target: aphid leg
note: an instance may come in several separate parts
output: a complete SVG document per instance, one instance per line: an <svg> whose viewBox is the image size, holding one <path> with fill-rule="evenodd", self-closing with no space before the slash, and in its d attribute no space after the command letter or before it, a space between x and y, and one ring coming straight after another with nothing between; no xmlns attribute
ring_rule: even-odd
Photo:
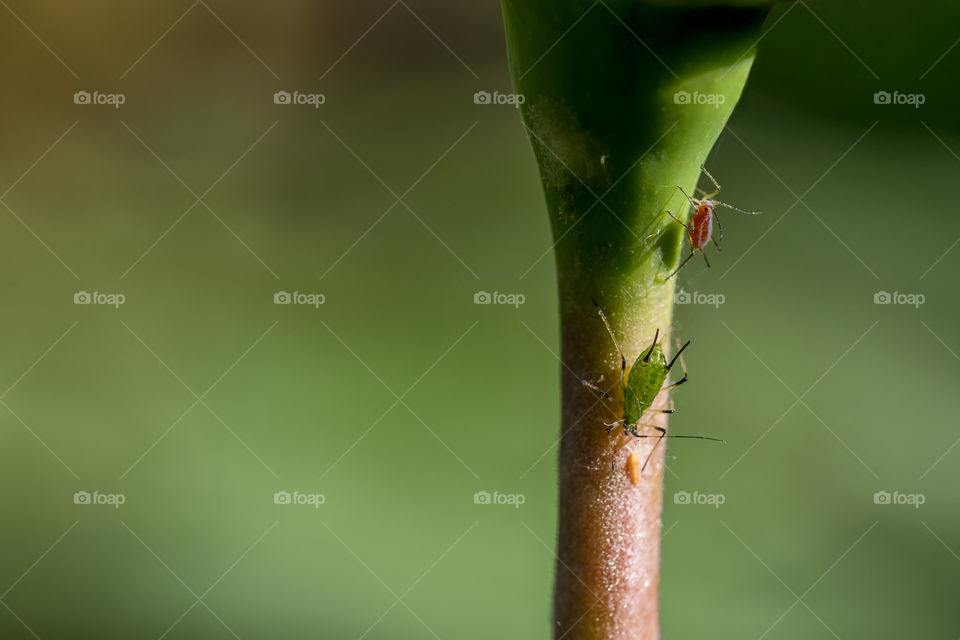
<svg viewBox="0 0 960 640"><path fill-rule="evenodd" d="M621 375L622 381L625 385L625 379L626 360L609 323L602 310L596 302L593 303L608 332L621 359Z"/></svg>
<svg viewBox="0 0 960 640"><path fill-rule="evenodd" d="M666 436L666 430L658 427L658 429L661 433L644 462L641 468L641 474L642 474L650 460L653 454Z"/></svg>
<svg viewBox="0 0 960 640"><path fill-rule="evenodd" d="M658 426L638 423L638 424L631 428L631 434L638 438L652 438L656 436L657 440L644 462L640 470L641 474L644 471L650 459L657 448L667 433L665 429ZM642 435L637 432L636 427L639 426L655 429L660 432L660 436L646 435Z"/></svg>
<svg viewBox="0 0 960 640"><path fill-rule="evenodd" d="M669 408L665 409L647 409L646 412L649 413L672 414L676 412L675 402L674 404L673 398L668 398Z"/></svg>
<svg viewBox="0 0 960 640"><path fill-rule="evenodd" d="M608 434L616 427L624 424L624 421L622 419L611 423L603 423L607 428L607 432Z"/></svg>
<svg viewBox="0 0 960 640"><path fill-rule="evenodd" d="M662 388L665 390L669 390L674 388L688 381L688 378L686 374L684 374L684 377L679 380L668 385Z"/></svg>
<svg viewBox="0 0 960 640"><path fill-rule="evenodd" d="M595 384L581 378L580 381L582 385L596 392L602 398L608 400L612 399L610 394ZM623 420L621 420L612 424L604 423L607 428L608 433ZM599 403L599 398L596 403Z"/></svg>
<svg viewBox="0 0 960 640"><path fill-rule="evenodd" d="M677 222L683 226L683 227L689 231L693 231L692 226L689 226L681 220L675 216L668 210L667 209L666 213Z"/></svg>
<svg viewBox="0 0 960 640"><path fill-rule="evenodd" d="M649 413L668 414L672 414L676 412L675 408L670 408L666 409L648 409L647 412Z"/></svg>
<svg viewBox="0 0 960 640"><path fill-rule="evenodd" d="M610 394L605 391L598 386L584 379L579 379L582 385L597 392L604 398L609 400L611 398Z"/></svg>
<svg viewBox="0 0 960 640"><path fill-rule="evenodd" d="M688 340L683 346L679 348L677 352L666 367L666 371L670 371L670 370L674 365L678 358L682 358L682 354L684 350L688 347L691 342ZM684 371L684 376L686 379L686 369L685 365L681 359L681 364ZM676 340L679 346L679 339Z"/></svg>
<svg viewBox="0 0 960 640"><path fill-rule="evenodd" d="M671 414L676 412L676 408L670 408L666 409L647 409L647 413Z"/></svg>
<svg viewBox="0 0 960 640"><path fill-rule="evenodd" d="M643 362L649 362L650 356L651 358L653 348L656 346L659 336L659 328L655 331L655 336L651 345L649 349L643 358Z"/></svg>
<svg viewBox="0 0 960 640"><path fill-rule="evenodd" d="M705 252L704 251L700 251L703 256L707 266L709 268L711 267L710 263Z"/></svg>
<svg viewBox="0 0 960 640"><path fill-rule="evenodd" d="M668 280L676 275L687 263L693 256L696 250L691 250L691 252L680 264L667 278Z"/></svg>
<svg viewBox="0 0 960 640"><path fill-rule="evenodd" d="M705 168L705 166L701 165L701 169L703 173L707 176L717 189L713 193L709 194L705 194L705 199L710 199L721 191L721 187L715 179Z"/></svg>
<svg viewBox="0 0 960 640"><path fill-rule="evenodd" d="M713 215L713 219L717 224L719 235L719 240L716 238L712 238L715 245L718 251L722 250L721 249L720 242L722 242L723 236L723 232L722 227L720 223L719 217L716 215L716 211L714 209Z"/></svg>
<svg viewBox="0 0 960 640"><path fill-rule="evenodd" d="M681 347L678 336L674 335L674 337L678 350L672 361L667 368L668 372L673 365L677 358L679 358L683 373L683 377L677 381L669 384L662 388L668 390L678 386L688 381L688 374L682 354L683 350L691 343L689 341Z"/></svg>

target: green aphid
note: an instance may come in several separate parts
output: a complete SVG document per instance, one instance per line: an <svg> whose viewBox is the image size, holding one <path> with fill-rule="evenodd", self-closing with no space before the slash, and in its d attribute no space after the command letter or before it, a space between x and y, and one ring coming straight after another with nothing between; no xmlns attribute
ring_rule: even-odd
<svg viewBox="0 0 960 640"><path fill-rule="evenodd" d="M641 469L641 473L645 469L653 453L664 438L674 438L697 439L725 442L724 440L704 436L668 435L665 428L651 424L645 424L640 422L647 413L674 413L676 409L651 409L652 404L661 390L671 389L688 381L688 375L681 353L689 346L690 340L683 344L668 364L662 348L659 343L659 328L657 330L651 346L637 357L628 374L626 370L626 359L605 316L599 306L594 303L621 359L621 382L624 401L623 418L611 423L605 423L608 432L621 425L625 434L640 438L658 438ZM680 380L667 385L669 372L679 358L684 375ZM608 393L596 385L585 380L580 380L584 385L598 392L606 399L612 399ZM658 431L658 435L638 433L638 427L644 427Z"/></svg>

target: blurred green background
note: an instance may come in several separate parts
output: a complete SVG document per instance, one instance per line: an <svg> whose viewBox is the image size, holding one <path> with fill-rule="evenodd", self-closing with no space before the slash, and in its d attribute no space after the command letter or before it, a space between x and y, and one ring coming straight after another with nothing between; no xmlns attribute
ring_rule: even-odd
<svg viewBox="0 0 960 640"><path fill-rule="evenodd" d="M0 638L548 638L552 589L559 370L551 241L535 165L514 108L473 103L475 91L510 91L498 5L411 0L362 3L68 3L9 1L0 10L4 99L0 105L0 172L2 527ZM748 89L708 164L730 202L767 212L759 218L724 214L725 251L685 269L679 283L690 294L723 294L723 305L678 305L676 329L693 343L672 429L725 437L729 445L672 444L664 512L663 627L667 638L954 637L960 634L957 422L953 402L960 362L957 287L959 221L947 199L960 171L958 7L953 3L816 2L781 7L772 15ZM474 305L477 291L521 293L523 306ZM922 107L874 103L877 91L925 95ZM124 94L122 106L73 103L77 91ZM279 291L324 294L324 305L273 304ZM276 91L325 95L322 106L273 103ZM124 295L122 306L73 304L80 291ZM879 291L924 295L921 306L873 304ZM522 506L474 504L481 491L523 495ZM275 504L274 493L323 495L323 505ZM724 496L720 508L673 501L682 492ZM124 496L122 505L74 503L77 492ZM923 505L875 503L876 492L922 497Z"/></svg>

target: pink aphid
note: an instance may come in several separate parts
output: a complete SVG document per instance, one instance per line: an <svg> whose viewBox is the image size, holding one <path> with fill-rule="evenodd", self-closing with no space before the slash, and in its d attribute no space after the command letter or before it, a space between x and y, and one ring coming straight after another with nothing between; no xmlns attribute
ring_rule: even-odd
<svg viewBox="0 0 960 640"><path fill-rule="evenodd" d="M702 254L708 267L710 263L704 251L705 247L712 239L719 252L723 234L719 219L716 212L716 207L721 206L751 215L759 214L759 211L747 211L721 201L714 199L721 189L720 185L705 168L701 166L703 173L709 178L717 189L709 194L698 188L704 194L702 199L693 198L684 191L682 187L676 186L690 202L692 214L688 225L668 211L666 213L686 229L691 252L670 275L667 279L673 277L694 255L698 251ZM713 222L716 221L720 239L712 238Z"/></svg>

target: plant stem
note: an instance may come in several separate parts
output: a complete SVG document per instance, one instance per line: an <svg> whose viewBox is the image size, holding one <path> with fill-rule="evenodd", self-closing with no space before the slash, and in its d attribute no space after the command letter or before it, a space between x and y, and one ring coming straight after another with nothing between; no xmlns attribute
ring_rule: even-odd
<svg viewBox="0 0 960 640"><path fill-rule="evenodd" d="M645 460L656 439L636 439L603 426L622 417L621 362L593 305L596 301L608 316L629 364L650 343L657 328L668 350L675 279L665 279L678 263L684 229L665 214L668 209L683 220L690 206L675 184L692 193L700 170L742 91L754 55L753 48L771 3L759 0L738 3L697 0L502 0L514 88L525 97L520 111L535 151L556 244L562 350L562 419L559 467L560 495L554 626L554 637L575 640L659 639L658 601L664 448L658 447L636 486L624 468L631 450ZM614 397L608 402L582 386L580 377L597 383ZM662 415L647 414L642 421L667 427ZM653 406L666 407L666 393Z"/></svg>

